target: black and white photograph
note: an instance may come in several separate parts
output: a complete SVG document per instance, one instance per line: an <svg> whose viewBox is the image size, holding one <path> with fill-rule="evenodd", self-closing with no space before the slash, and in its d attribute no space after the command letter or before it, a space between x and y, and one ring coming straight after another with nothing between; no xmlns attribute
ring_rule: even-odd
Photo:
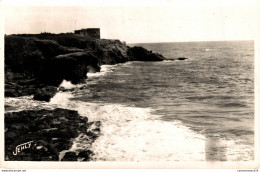
<svg viewBox="0 0 260 172"><path fill-rule="evenodd" d="M118 0L76 1L61 0L9 1L1 1L1 20L2 32L1 61L2 107L1 130L2 168L28 168L30 163L45 164L45 168L54 167L56 163L59 168L75 168L75 163L81 167L89 168L88 164L111 163L122 164L126 163L137 164L134 168L181 167L173 164L180 163L182 168L203 168L205 164L213 165L212 168L222 168L214 163L232 164L231 168L259 169L259 134L258 129L259 119L256 100L257 74L257 61L256 57L258 49L257 32L260 28L260 0L164 0L138 1Z"/></svg>

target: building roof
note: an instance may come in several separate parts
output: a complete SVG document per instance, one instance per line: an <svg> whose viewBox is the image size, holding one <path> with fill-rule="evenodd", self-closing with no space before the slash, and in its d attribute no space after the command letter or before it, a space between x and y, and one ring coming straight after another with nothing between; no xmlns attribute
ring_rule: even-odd
<svg viewBox="0 0 260 172"><path fill-rule="evenodd" d="M95 30L100 30L100 28L89 28L85 29L75 30L76 31L82 31Z"/></svg>

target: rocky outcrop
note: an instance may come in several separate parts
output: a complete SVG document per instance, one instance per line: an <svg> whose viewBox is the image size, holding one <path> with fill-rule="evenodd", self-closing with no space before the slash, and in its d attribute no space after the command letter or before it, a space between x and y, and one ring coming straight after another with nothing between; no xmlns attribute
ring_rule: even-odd
<svg viewBox="0 0 260 172"><path fill-rule="evenodd" d="M56 94L57 90L57 88L52 86L44 86L46 87L36 89L35 94L34 92L34 97L32 97L36 100L45 101L50 101L51 98Z"/></svg>
<svg viewBox="0 0 260 172"><path fill-rule="evenodd" d="M16 97L26 95L34 95L34 99L48 101L53 94L53 89L51 89L47 86L53 86L57 87L64 79L70 81L74 84L79 83L85 80L89 71L94 72L99 72L101 64L110 64L123 63L129 61L160 61L165 59L162 55L149 51L141 47L129 47L124 43L117 40L93 39L93 38L70 34L31 34L27 35L15 35L5 36L5 96ZM46 93L49 89L51 93ZM42 91L44 95L40 95ZM43 86L48 87L44 89Z"/></svg>
<svg viewBox="0 0 260 172"><path fill-rule="evenodd" d="M127 53L131 60L136 61L161 61L166 59L162 56L163 55L156 53L151 52L153 51L149 51L145 49L142 47L133 47L128 49Z"/></svg>
<svg viewBox="0 0 260 172"><path fill-rule="evenodd" d="M177 60L182 61L187 59L189 58L183 57L180 57L176 58L170 58L166 60L172 61L176 61Z"/></svg>
<svg viewBox="0 0 260 172"><path fill-rule="evenodd" d="M71 148L73 139L81 134L86 135L93 142L98 137L100 122L88 122L87 117L82 117L75 111L63 109L56 109L54 110L33 110L9 113L5 113L5 160L26 161L57 161L61 159L65 161L76 160L89 161L93 153L89 150L76 150L78 152L66 153L64 157L60 157L60 152L64 150L68 150ZM97 127L93 127L94 124ZM73 156L69 155L73 153Z"/></svg>
<svg viewBox="0 0 260 172"><path fill-rule="evenodd" d="M184 57L180 57L176 59L179 60L184 60L189 59Z"/></svg>

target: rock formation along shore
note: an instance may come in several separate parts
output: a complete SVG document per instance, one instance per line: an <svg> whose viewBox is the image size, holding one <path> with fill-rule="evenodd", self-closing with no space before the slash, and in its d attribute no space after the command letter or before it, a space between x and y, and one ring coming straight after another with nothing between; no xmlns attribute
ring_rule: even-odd
<svg viewBox="0 0 260 172"><path fill-rule="evenodd" d="M96 39L90 37L71 34L25 34L21 35L11 35L5 36L5 97L15 97L33 95L34 100L48 101L56 94L57 88L64 79L74 84L85 82L88 72L100 72L100 65L123 63L129 61L161 61L165 59L162 55L147 50L141 47L130 47L118 40ZM88 122L87 117L82 117L75 111L64 109L43 110L33 110L5 113L5 160L42 161L75 161L79 160L86 161L90 160L93 153L89 150L80 150L77 152L67 152L60 156L62 151L70 149L73 139L82 135L86 135L92 143L97 136L98 138L100 122Z"/></svg>

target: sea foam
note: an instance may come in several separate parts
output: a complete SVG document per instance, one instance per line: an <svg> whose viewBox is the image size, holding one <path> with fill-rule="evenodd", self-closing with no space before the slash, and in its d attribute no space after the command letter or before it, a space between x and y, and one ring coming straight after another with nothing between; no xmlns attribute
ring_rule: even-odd
<svg viewBox="0 0 260 172"><path fill-rule="evenodd" d="M118 65L101 65L101 69L100 72L94 72L96 73L89 72L87 73L87 77L90 78L96 78L104 75L109 72L112 72L112 68L113 69Z"/></svg>
<svg viewBox="0 0 260 172"><path fill-rule="evenodd" d="M78 111L80 115L88 117L89 121L101 121L101 134L94 143L90 146L87 139L75 139L71 150L83 149L87 147L92 150L95 154L93 158L94 161L174 161L199 161L212 160L216 161L243 160L249 160L253 158L248 155L252 149L252 148L231 139L212 139L190 129L184 125L179 121L166 121L160 120L159 116L154 113L155 110L151 108L142 108L131 106L126 106L118 104L102 103L92 103L69 99L74 97L70 92L59 92L52 98L50 103L53 105Z"/></svg>
<svg viewBox="0 0 260 172"><path fill-rule="evenodd" d="M59 92L51 99L50 103L33 100L31 96L20 97L16 98L5 98L5 104L12 105L11 111L16 111L32 109L46 109L63 108L77 110L80 115L88 117L89 121L101 121L101 134L91 146L88 139L81 136L74 139L72 148L69 150L90 149L95 153L93 161L191 161L220 160L225 161L236 160L249 160L253 159L252 154L253 148L242 143L238 140L226 139L211 139L206 137L202 134L193 131L178 121L164 121L159 119L152 108L142 108L131 106L124 106L119 104L103 103L93 103L71 100L75 96L70 92Z"/></svg>
<svg viewBox="0 0 260 172"><path fill-rule="evenodd" d="M154 161L203 160L205 159L205 140L204 136L196 133L184 126L179 122L168 122L159 120L157 116L153 114L153 110L149 108L128 107L119 104L89 103L78 101L69 101L68 99L73 96L68 93L58 93L51 101L52 104L58 104L64 107L76 110L83 116L87 116L90 121L101 121L101 134L93 144L91 149L95 153L94 160L99 161ZM78 149L82 146L75 139L74 149Z"/></svg>
<svg viewBox="0 0 260 172"><path fill-rule="evenodd" d="M77 86L72 84L70 81L64 80L63 80L61 84L60 83L59 87L64 87L66 89L71 89L77 87Z"/></svg>

